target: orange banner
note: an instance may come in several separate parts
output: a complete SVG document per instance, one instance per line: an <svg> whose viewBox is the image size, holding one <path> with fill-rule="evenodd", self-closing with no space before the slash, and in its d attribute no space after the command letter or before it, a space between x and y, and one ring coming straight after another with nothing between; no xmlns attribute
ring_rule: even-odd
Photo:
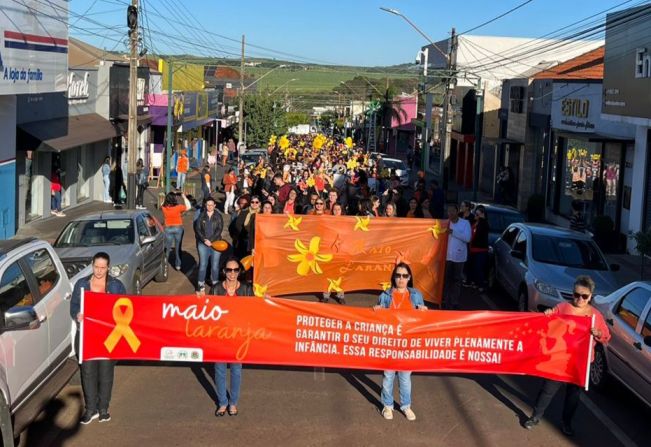
<svg viewBox="0 0 651 447"><path fill-rule="evenodd" d="M447 221L424 219L378 218L346 216L275 215L258 215L256 219L254 269L254 290L256 296L322 292L345 292L363 290L382 290L390 287L391 273L397 260L407 262L412 270L415 288L422 292L425 300L440 304L442 299L447 241Z"/></svg>
<svg viewBox="0 0 651 447"><path fill-rule="evenodd" d="M473 312L374 309L305 302L286 299L260 299L252 297L182 296L128 296L86 292L83 298L80 357L84 360L107 358L121 360L220 362L366 369L451 372L526 374L586 385L591 345L590 329L591 319L586 317L560 316L549 317L539 313L477 311Z"/></svg>

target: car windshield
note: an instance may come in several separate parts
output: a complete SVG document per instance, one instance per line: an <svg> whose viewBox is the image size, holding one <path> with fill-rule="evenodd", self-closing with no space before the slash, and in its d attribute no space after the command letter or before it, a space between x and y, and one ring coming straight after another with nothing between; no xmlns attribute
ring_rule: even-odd
<svg viewBox="0 0 651 447"><path fill-rule="evenodd" d="M402 161L386 160L386 159L382 162L384 163L384 167L390 169L398 169L405 170L406 168L403 162Z"/></svg>
<svg viewBox="0 0 651 447"><path fill-rule="evenodd" d="M534 235L532 239L532 255L534 260L544 263L577 268L583 269L604 270L608 269L606 262L593 241L584 240L553 236L541 235Z"/></svg>
<svg viewBox="0 0 651 447"><path fill-rule="evenodd" d="M73 221L65 228L54 244L54 248L75 247L81 247L103 245L121 245L134 243L134 237L133 225L131 219L100 219L96 220L91 220Z"/></svg>
<svg viewBox="0 0 651 447"><path fill-rule="evenodd" d="M515 213L506 213L494 210L487 210L487 219L489 226L490 232L502 234L507 227L513 223L524 222L524 218L521 214Z"/></svg>

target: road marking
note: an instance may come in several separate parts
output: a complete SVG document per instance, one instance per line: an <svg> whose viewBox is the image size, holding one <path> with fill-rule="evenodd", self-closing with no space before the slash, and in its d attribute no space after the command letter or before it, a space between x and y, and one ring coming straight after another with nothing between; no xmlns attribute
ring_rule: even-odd
<svg viewBox="0 0 651 447"><path fill-rule="evenodd" d="M580 397L582 402L605 427L626 447L634 447L638 445L611 419L592 401L587 394L583 393ZM498 310L498 308L495 304L486 294L482 293L480 296L483 302L492 310ZM517 390L522 394L526 394L515 383L510 380L509 376L500 375L501 378L512 387Z"/></svg>

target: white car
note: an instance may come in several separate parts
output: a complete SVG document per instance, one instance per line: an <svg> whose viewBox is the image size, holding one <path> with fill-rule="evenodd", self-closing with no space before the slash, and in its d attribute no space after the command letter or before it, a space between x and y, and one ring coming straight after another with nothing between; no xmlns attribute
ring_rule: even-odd
<svg viewBox="0 0 651 447"><path fill-rule="evenodd" d="M395 173L400 179L400 184L403 186L408 186L409 184L410 170L404 161L399 159L391 158L382 158L382 164L383 168L388 169Z"/></svg>
<svg viewBox="0 0 651 447"><path fill-rule="evenodd" d="M597 345L594 361L591 366L590 383L594 386L599 388L605 385L609 377L614 377L628 388L649 406L651 406L651 282L634 282L617 290L606 296L595 296L594 301L595 307L602 313L611 333L611 339L606 346Z"/></svg>

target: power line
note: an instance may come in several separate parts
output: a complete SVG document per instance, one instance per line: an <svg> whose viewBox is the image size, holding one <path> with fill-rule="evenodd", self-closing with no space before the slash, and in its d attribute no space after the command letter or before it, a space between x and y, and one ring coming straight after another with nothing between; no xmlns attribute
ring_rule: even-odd
<svg viewBox="0 0 651 447"><path fill-rule="evenodd" d="M527 0L522 3L507 11L491 19L476 26L458 34L458 36L469 33L491 23L492 23L509 14L519 9L532 2L534 0Z"/></svg>

